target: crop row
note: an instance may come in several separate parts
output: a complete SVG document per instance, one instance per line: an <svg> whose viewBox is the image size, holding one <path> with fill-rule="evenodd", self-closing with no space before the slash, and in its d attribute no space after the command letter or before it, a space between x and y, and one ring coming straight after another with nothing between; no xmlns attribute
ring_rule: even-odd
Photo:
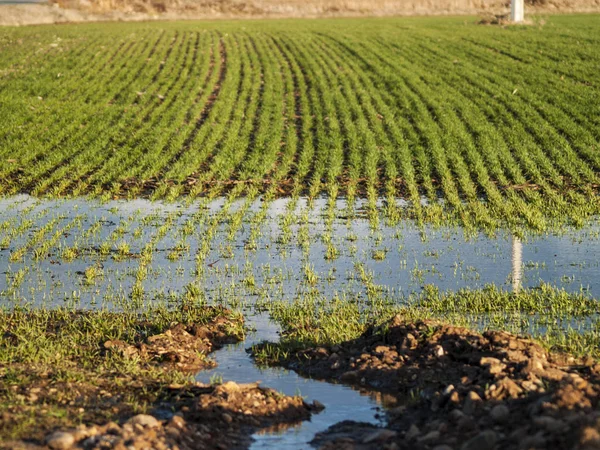
<svg viewBox="0 0 600 450"><path fill-rule="evenodd" d="M593 16L552 17L543 27L486 27L453 19L391 19L250 23L168 23L24 29L8 29L0 44L0 195L27 193L39 196L149 197L155 199L204 198L208 201L225 194L228 205L245 196L247 208L258 195L266 199L260 218L269 202L280 196L290 196L288 225L293 221L299 197L307 196L309 203L324 194L329 200L328 222L333 220L336 200L344 196L350 216L357 197L367 199L366 211L375 227L381 209L389 220L412 217L419 221L452 221L471 227L524 226L543 231L556 220L580 224L599 212L598 192L600 167L600 100L597 71L600 28ZM246 212L243 208L233 215L232 234Z"/></svg>

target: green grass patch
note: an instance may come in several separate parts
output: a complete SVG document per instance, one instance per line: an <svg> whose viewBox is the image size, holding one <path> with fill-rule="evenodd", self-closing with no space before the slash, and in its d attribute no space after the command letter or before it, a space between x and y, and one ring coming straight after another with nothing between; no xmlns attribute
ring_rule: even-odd
<svg viewBox="0 0 600 450"><path fill-rule="evenodd" d="M162 364L161 360L144 358L143 348L145 344L151 345L149 337L159 335L177 324L209 326L217 319L226 319L225 334L235 339L243 336L243 322L240 315L221 308L195 307L188 305L179 309L153 308L138 312L80 311L65 309L18 309L0 312L0 406L4 414L0 417L0 440L27 438L41 439L49 430L85 423L102 423L136 413L148 412L156 402L166 398L169 385L193 382L193 377L174 366ZM123 347L139 345L139 354L108 350L104 344L108 341L123 343Z"/></svg>

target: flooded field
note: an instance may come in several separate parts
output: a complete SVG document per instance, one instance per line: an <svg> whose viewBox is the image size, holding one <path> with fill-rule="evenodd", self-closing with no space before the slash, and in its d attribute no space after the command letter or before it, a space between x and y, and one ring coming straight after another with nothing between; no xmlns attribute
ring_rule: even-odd
<svg viewBox="0 0 600 450"><path fill-rule="evenodd" d="M195 380L209 385L222 382L253 383L257 381L287 396L302 395L307 402L318 401L326 407L318 416L289 426L266 428L255 434L253 448L309 448L316 435L346 419L376 426L384 425L390 407L398 407L398 399L370 386L356 387L314 380L283 368L256 364L253 346L265 342L289 346L289 336L270 317L285 325L285 314L317 314L317 308L328 309L343 316L348 305L362 304L367 317L415 303L434 288L443 295L426 307L469 317L470 323L485 328L496 323L517 332L554 335L567 328L583 333L594 333L597 308L589 305L600 293L600 228L596 222L579 230L569 229L559 234L527 235L467 233L462 228L423 226L407 221L391 224L383 217L367 214L359 201L351 208L342 200L333 205L325 200L278 200L268 203L240 200L223 209L224 200L169 203L142 200L101 202L87 199L42 200L19 195L0 201L0 305L6 311L27 305L46 309L140 311L153 307L204 304L222 305L244 313L247 329L252 330L244 342L226 345L209 357L217 364L216 368L199 372ZM548 315L542 303L528 309L507 305L499 311L479 303L454 305L453 293L471 291L476 295L492 285L496 296L550 286L559 300L550 300ZM302 301L317 301L314 312ZM277 359L267 351L261 359ZM584 295L573 300L559 295Z"/></svg>
<svg viewBox="0 0 600 450"><path fill-rule="evenodd" d="M21 303L51 306L70 305L86 308L124 308L150 302L174 300L186 295L217 303L251 304L259 300L291 300L307 292L333 296L365 296L375 291L402 302L428 284L434 284L442 291L455 291L462 288L478 289L490 283L507 290L537 286L543 282L573 292L584 290L593 296L600 296L600 228L595 223L581 230L567 230L562 233L517 237L503 231L492 237L481 234L466 235L460 228L417 227L409 221L389 227L383 220L375 224L362 215L358 204L354 217L349 217L344 202L338 202L333 219L327 219L326 201L317 201L310 207L302 200L292 211L285 200L275 201L264 211L259 200L247 206L240 201L225 213L220 210L221 202L182 204L139 201L118 201L102 203L83 199L46 201L21 196L2 200L0 204L0 300L7 308Z"/></svg>

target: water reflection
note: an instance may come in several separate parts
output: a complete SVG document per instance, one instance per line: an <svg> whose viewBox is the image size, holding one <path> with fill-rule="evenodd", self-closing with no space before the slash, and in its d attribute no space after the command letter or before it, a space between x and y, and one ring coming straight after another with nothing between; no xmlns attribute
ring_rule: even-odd
<svg viewBox="0 0 600 450"><path fill-rule="evenodd" d="M512 289L515 294L518 294L521 288L522 274L522 244L521 240L517 237L513 235L512 238L512 272L511 276L512 284Z"/></svg>

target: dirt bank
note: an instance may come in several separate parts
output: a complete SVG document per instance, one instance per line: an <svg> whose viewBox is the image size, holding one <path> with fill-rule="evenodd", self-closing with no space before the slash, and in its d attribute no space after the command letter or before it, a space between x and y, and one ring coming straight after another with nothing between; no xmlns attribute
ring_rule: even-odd
<svg viewBox="0 0 600 450"><path fill-rule="evenodd" d="M0 5L0 25L20 25L99 21L126 21L247 18L340 17L427 15L479 15L488 16L507 13L509 2L502 0L444 0L440 1L426 0L402 1L380 0L285 0L142 0L59 0L49 5L26 4L22 5ZM600 12L600 0L526 0L526 13L533 14L586 12Z"/></svg>
<svg viewBox="0 0 600 450"><path fill-rule="evenodd" d="M389 411L387 429L377 429L371 426L351 423L338 424L316 438L313 444L326 449L350 448L355 449L459 449L528 448L562 449L571 448L600 448L600 365L591 359L580 361L564 355L550 354L535 342L502 332L477 333L466 329L429 322L406 323L398 316L383 327L370 329L357 339L329 347L312 348L298 352L280 363L307 376L343 383L361 389L380 391L396 398L397 406Z"/></svg>
<svg viewBox="0 0 600 450"><path fill-rule="evenodd" d="M251 435L260 429L271 428L283 428L310 418L312 412L318 412L319 408L305 403L301 397L287 397L273 390L255 385L241 385L229 382L213 386L199 384L192 386L171 388L150 414L137 414L118 422L112 421L100 425L90 424L58 429L50 433L39 443L29 443L24 441L7 443L7 448L24 449L66 449L73 448L96 449L188 449L228 449L247 448L252 441Z"/></svg>

